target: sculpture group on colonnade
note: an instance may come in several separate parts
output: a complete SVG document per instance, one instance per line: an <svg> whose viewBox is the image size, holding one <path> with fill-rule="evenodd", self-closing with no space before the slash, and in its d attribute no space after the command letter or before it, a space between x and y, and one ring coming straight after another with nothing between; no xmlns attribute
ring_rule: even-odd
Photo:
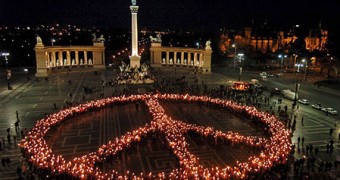
<svg viewBox="0 0 340 180"><path fill-rule="evenodd" d="M105 40L105 39L103 34L102 33L98 39L95 33L93 33L92 36L92 41L95 42L104 42Z"/></svg>
<svg viewBox="0 0 340 180"><path fill-rule="evenodd" d="M153 43L161 43L162 42L161 35L162 34L157 34L156 37L150 36L150 41Z"/></svg>

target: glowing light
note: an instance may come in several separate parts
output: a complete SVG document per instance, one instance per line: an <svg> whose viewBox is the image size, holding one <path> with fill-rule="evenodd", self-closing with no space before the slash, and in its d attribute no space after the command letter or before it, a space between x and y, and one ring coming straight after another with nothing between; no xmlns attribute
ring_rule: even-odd
<svg viewBox="0 0 340 180"><path fill-rule="evenodd" d="M274 116L267 113L258 111L255 107L244 106L231 101L203 96L196 96L173 94L147 94L143 95L137 95L114 97L93 101L63 110L38 121L35 126L20 143L20 147L24 149L30 162L38 168L44 169L48 169L53 173L66 173L82 179L180 179L246 179L249 175L253 173L267 170L276 164L285 164L291 150L291 139L289 131L285 129L284 125ZM51 128L63 122L76 113L83 113L90 109L97 109L102 108L116 102L135 102L137 101L144 101L148 107L153 119L149 124L127 133L119 138L110 141L106 144L99 147L97 151L88 154L81 157L77 157L70 161L66 161L63 156L53 154L52 150L45 140L44 137ZM268 133L272 136L269 138L262 138L251 136L243 136L233 132L225 132L214 130L214 127L205 127L174 120L166 115L164 110L157 100L167 100L191 102L207 102L222 106L237 112L245 112L252 118L256 118L260 120L268 126ZM128 171L123 175L114 170L108 173L104 173L100 169L95 167L96 163L105 161L106 157L115 155L127 147L134 142L138 142L149 133L157 132L156 131L163 133L168 144L179 160L180 167L174 170L167 175L163 172L155 174L150 173L137 175ZM222 140L227 140L233 143L244 143L251 146L263 149L259 156L255 156L249 157L247 162L238 162L235 167L228 166L221 168L216 167L212 168L206 168L198 164L200 159L190 152L184 136L189 131L193 131L205 137L210 136L215 138L215 141Z"/></svg>

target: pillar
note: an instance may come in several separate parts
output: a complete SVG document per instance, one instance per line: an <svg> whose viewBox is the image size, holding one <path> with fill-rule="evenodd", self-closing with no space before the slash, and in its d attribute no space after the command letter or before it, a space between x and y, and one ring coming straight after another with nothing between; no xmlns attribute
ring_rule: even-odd
<svg viewBox="0 0 340 180"><path fill-rule="evenodd" d="M67 65L71 65L71 58L70 51L67 51L66 54L67 61Z"/></svg>
<svg viewBox="0 0 340 180"><path fill-rule="evenodd" d="M57 52L53 51L51 53L52 58L51 56L52 62L52 66L55 67L56 67L56 53Z"/></svg>
<svg viewBox="0 0 340 180"><path fill-rule="evenodd" d="M137 15L139 7L139 6L136 5L136 1L135 3L134 1L130 7L131 13L131 32L132 38L131 36L132 42L132 53L130 57L130 67L140 67L140 58L141 58L138 54L138 30Z"/></svg>
<svg viewBox="0 0 340 180"><path fill-rule="evenodd" d="M194 53L194 66L197 61L197 53Z"/></svg>
<svg viewBox="0 0 340 180"><path fill-rule="evenodd" d="M78 65L80 64L79 60L79 56L78 51L75 51L75 64Z"/></svg>
<svg viewBox="0 0 340 180"><path fill-rule="evenodd" d="M47 72L46 62L47 58L46 57L46 51L45 47L42 42L40 42L38 41L35 47L36 59L36 64L37 68L35 76L38 77L47 77L49 72L48 70Z"/></svg>
<svg viewBox="0 0 340 180"><path fill-rule="evenodd" d="M164 64L169 64L169 51L166 51L166 63Z"/></svg>
<svg viewBox="0 0 340 180"><path fill-rule="evenodd" d="M174 64L177 64L178 63L177 58L177 53L178 52L174 51Z"/></svg>
<svg viewBox="0 0 340 180"><path fill-rule="evenodd" d="M59 66L63 66L63 56L62 51L57 52L59 53L59 58L58 56L59 62Z"/></svg>
<svg viewBox="0 0 340 180"><path fill-rule="evenodd" d="M84 51L84 65L87 65L88 64L87 55L87 51Z"/></svg>

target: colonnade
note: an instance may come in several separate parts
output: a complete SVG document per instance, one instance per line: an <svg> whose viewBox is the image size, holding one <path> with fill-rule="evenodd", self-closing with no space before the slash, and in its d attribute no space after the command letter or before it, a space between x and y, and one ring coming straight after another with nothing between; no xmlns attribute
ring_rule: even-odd
<svg viewBox="0 0 340 180"><path fill-rule="evenodd" d="M36 62L37 70L36 77L45 77L59 69L59 67L69 67L71 66L75 68L79 66L90 66L94 68L105 68L105 48L103 42L93 42L93 46L44 46L43 41L38 41L35 47L36 57Z"/></svg>
<svg viewBox="0 0 340 180"><path fill-rule="evenodd" d="M195 52L177 51L162 51L162 64L170 64L183 65L196 66L200 67L200 66L204 65L204 54L199 52Z"/></svg>
<svg viewBox="0 0 340 180"><path fill-rule="evenodd" d="M65 51L46 51L46 57L47 55L46 62L46 67L49 68L64 66L68 66L87 65L92 65L94 64L93 59L93 52L91 51L82 51L78 50L74 51L67 50Z"/></svg>
<svg viewBox="0 0 340 180"><path fill-rule="evenodd" d="M200 48L174 47L165 47L161 46L161 43L151 43L150 54L151 52L151 66L156 67L170 66L180 67L178 68L193 67L198 68L200 71L201 69L203 73L211 73L211 61L212 49L211 51L210 45L204 49Z"/></svg>

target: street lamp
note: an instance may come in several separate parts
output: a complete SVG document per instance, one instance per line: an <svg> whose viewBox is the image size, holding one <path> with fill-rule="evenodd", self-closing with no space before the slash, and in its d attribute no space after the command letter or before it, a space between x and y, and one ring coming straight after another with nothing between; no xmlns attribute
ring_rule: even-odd
<svg viewBox="0 0 340 180"><path fill-rule="evenodd" d="M245 54L241 53L237 55L239 58L241 63L242 60L244 60L244 55ZM242 71L242 67L240 67L239 70L239 74L238 81L242 80L241 79Z"/></svg>
<svg viewBox="0 0 340 180"><path fill-rule="evenodd" d="M237 49L236 44L232 44L232 46L234 49L235 50L234 55L234 70L235 72L236 64L236 51Z"/></svg>
<svg viewBox="0 0 340 180"><path fill-rule="evenodd" d="M196 43L197 48L199 48L199 42Z"/></svg>
<svg viewBox="0 0 340 180"><path fill-rule="evenodd" d="M0 55L5 57L6 71L6 77L8 88L8 90L11 90L12 89L10 85L11 74L11 70L8 69L8 59L7 57L11 54L7 52L3 52L5 53L0 53L2 54Z"/></svg>
<svg viewBox="0 0 340 180"><path fill-rule="evenodd" d="M51 39L51 43L53 47L54 43L55 42L57 41L55 39Z"/></svg>
<svg viewBox="0 0 340 180"><path fill-rule="evenodd" d="M294 62L293 66L297 65L296 64L296 61L298 56L299 55L293 54L294 60ZM295 68L293 69L295 70ZM295 72L295 73L296 73L297 72Z"/></svg>
<svg viewBox="0 0 340 180"><path fill-rule="evenodd" d="M306 75L307 67L307 63L306 59L302 59L302 63L303 62L305 67L304 68L305 72L304 73L304 81L306 81Z"/></svg>
<svg viewBox="0 0 340 180"><path fill-rule="evenodd" d="M282 70L283 66L283 58L287 58L287 55L283 55L281 54L277 57L281 58L280 68L281 70L280 71L280 75L284 74L283 73L282 71L284 70Z"/></svg>

